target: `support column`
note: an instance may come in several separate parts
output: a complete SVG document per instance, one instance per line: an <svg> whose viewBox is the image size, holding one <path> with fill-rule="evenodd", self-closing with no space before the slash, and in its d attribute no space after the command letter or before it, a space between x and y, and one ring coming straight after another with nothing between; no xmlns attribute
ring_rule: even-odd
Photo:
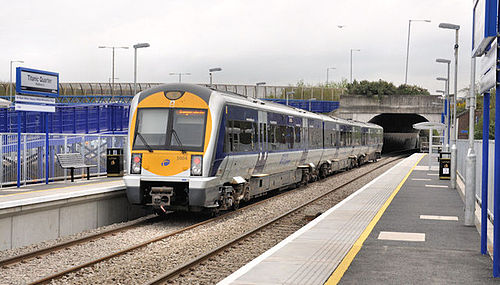
<svg viewBox="0 0 500 285"><path fill-rule="evenodd" d="M488 196L488 175L489 153L489 126L490 116L489 112L490 106L490 93L484 93L483 112L483 126L482 149L482 176L481 209L481 254L487 254L487 236Z"/></svg>

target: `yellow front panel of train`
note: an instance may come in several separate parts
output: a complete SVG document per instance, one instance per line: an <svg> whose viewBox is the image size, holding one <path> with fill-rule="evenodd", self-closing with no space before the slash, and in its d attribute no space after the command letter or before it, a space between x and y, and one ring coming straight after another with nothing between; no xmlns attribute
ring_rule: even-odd
<svg viewBox="0 0 500 285"><path fill-rule="evenodd" d="M201 155L205 153L209 142L212 129L211 113L206 102L195 94L185 92L182 97L176 100L170 100L165 96L164 92L159 92L149 96L138 103L137 108L134 113L131 122L129 137L131 153L142 153L142 167L146 170L156 175L163 176L172 176L189 170L191 166L191 155ZM135 134L138 110L142 108L168 108L175 111L179 114L189 115L189 111L196 114L196 109L206 112L206 121L204 138L203 143L203 148L198 151L185 151L185 153L179 150L166 150L156 149L152 152L145 150L134 149L132 144L137 138Z"/></svg>

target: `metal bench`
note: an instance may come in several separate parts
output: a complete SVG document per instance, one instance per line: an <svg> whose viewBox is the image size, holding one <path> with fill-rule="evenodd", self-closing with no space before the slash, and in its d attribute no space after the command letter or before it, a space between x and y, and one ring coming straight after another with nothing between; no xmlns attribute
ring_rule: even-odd
<svg viewBox="0 0 500 285"><path fill-rule="evenodd" d="M71 182L74 182L74 169L77 168L87 168L87 180L91 179L90 178L90 167L94 167L97 165L88 165L84 163L83 156L79 153L67 153L65 154L56 154L57 157L60 164L63 169L67 169L69 168L71 172Z"/></svg>

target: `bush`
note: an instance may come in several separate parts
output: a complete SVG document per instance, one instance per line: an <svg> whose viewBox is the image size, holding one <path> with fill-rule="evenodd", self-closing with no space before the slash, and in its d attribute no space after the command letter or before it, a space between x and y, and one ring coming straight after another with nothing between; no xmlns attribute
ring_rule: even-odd
<svg viewBox="0 0 500 285"><path fill-rule="evenodd" d="M364 80L359 82L354 79L353 83L347 84L347 88L348 94L357 95L377 96L384 95L429 95L430 93L424 88L417 86L411 85L407 85L403 84L397 87L393 83L384 81L385 80L372 81L372 82Z"/></svg>

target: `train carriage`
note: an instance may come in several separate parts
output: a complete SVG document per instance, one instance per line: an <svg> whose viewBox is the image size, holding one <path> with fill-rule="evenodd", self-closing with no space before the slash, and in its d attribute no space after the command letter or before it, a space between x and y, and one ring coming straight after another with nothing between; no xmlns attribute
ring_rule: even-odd
<svg viewBox="0 0 500 285"><path fill-rule="evenodd" d="M127 157L127 174L124 178L127 188L127 196L131 203L151 206L158 211L176 210L189 211L214 211L237 208L241 200L248 200L273 190L286 188L320 178L342 169L348 169L380 156L382 145L382 128L376 125L340 119L312 113L292 107L190 84L166 84L138 93L131 102Z"/></svg>

